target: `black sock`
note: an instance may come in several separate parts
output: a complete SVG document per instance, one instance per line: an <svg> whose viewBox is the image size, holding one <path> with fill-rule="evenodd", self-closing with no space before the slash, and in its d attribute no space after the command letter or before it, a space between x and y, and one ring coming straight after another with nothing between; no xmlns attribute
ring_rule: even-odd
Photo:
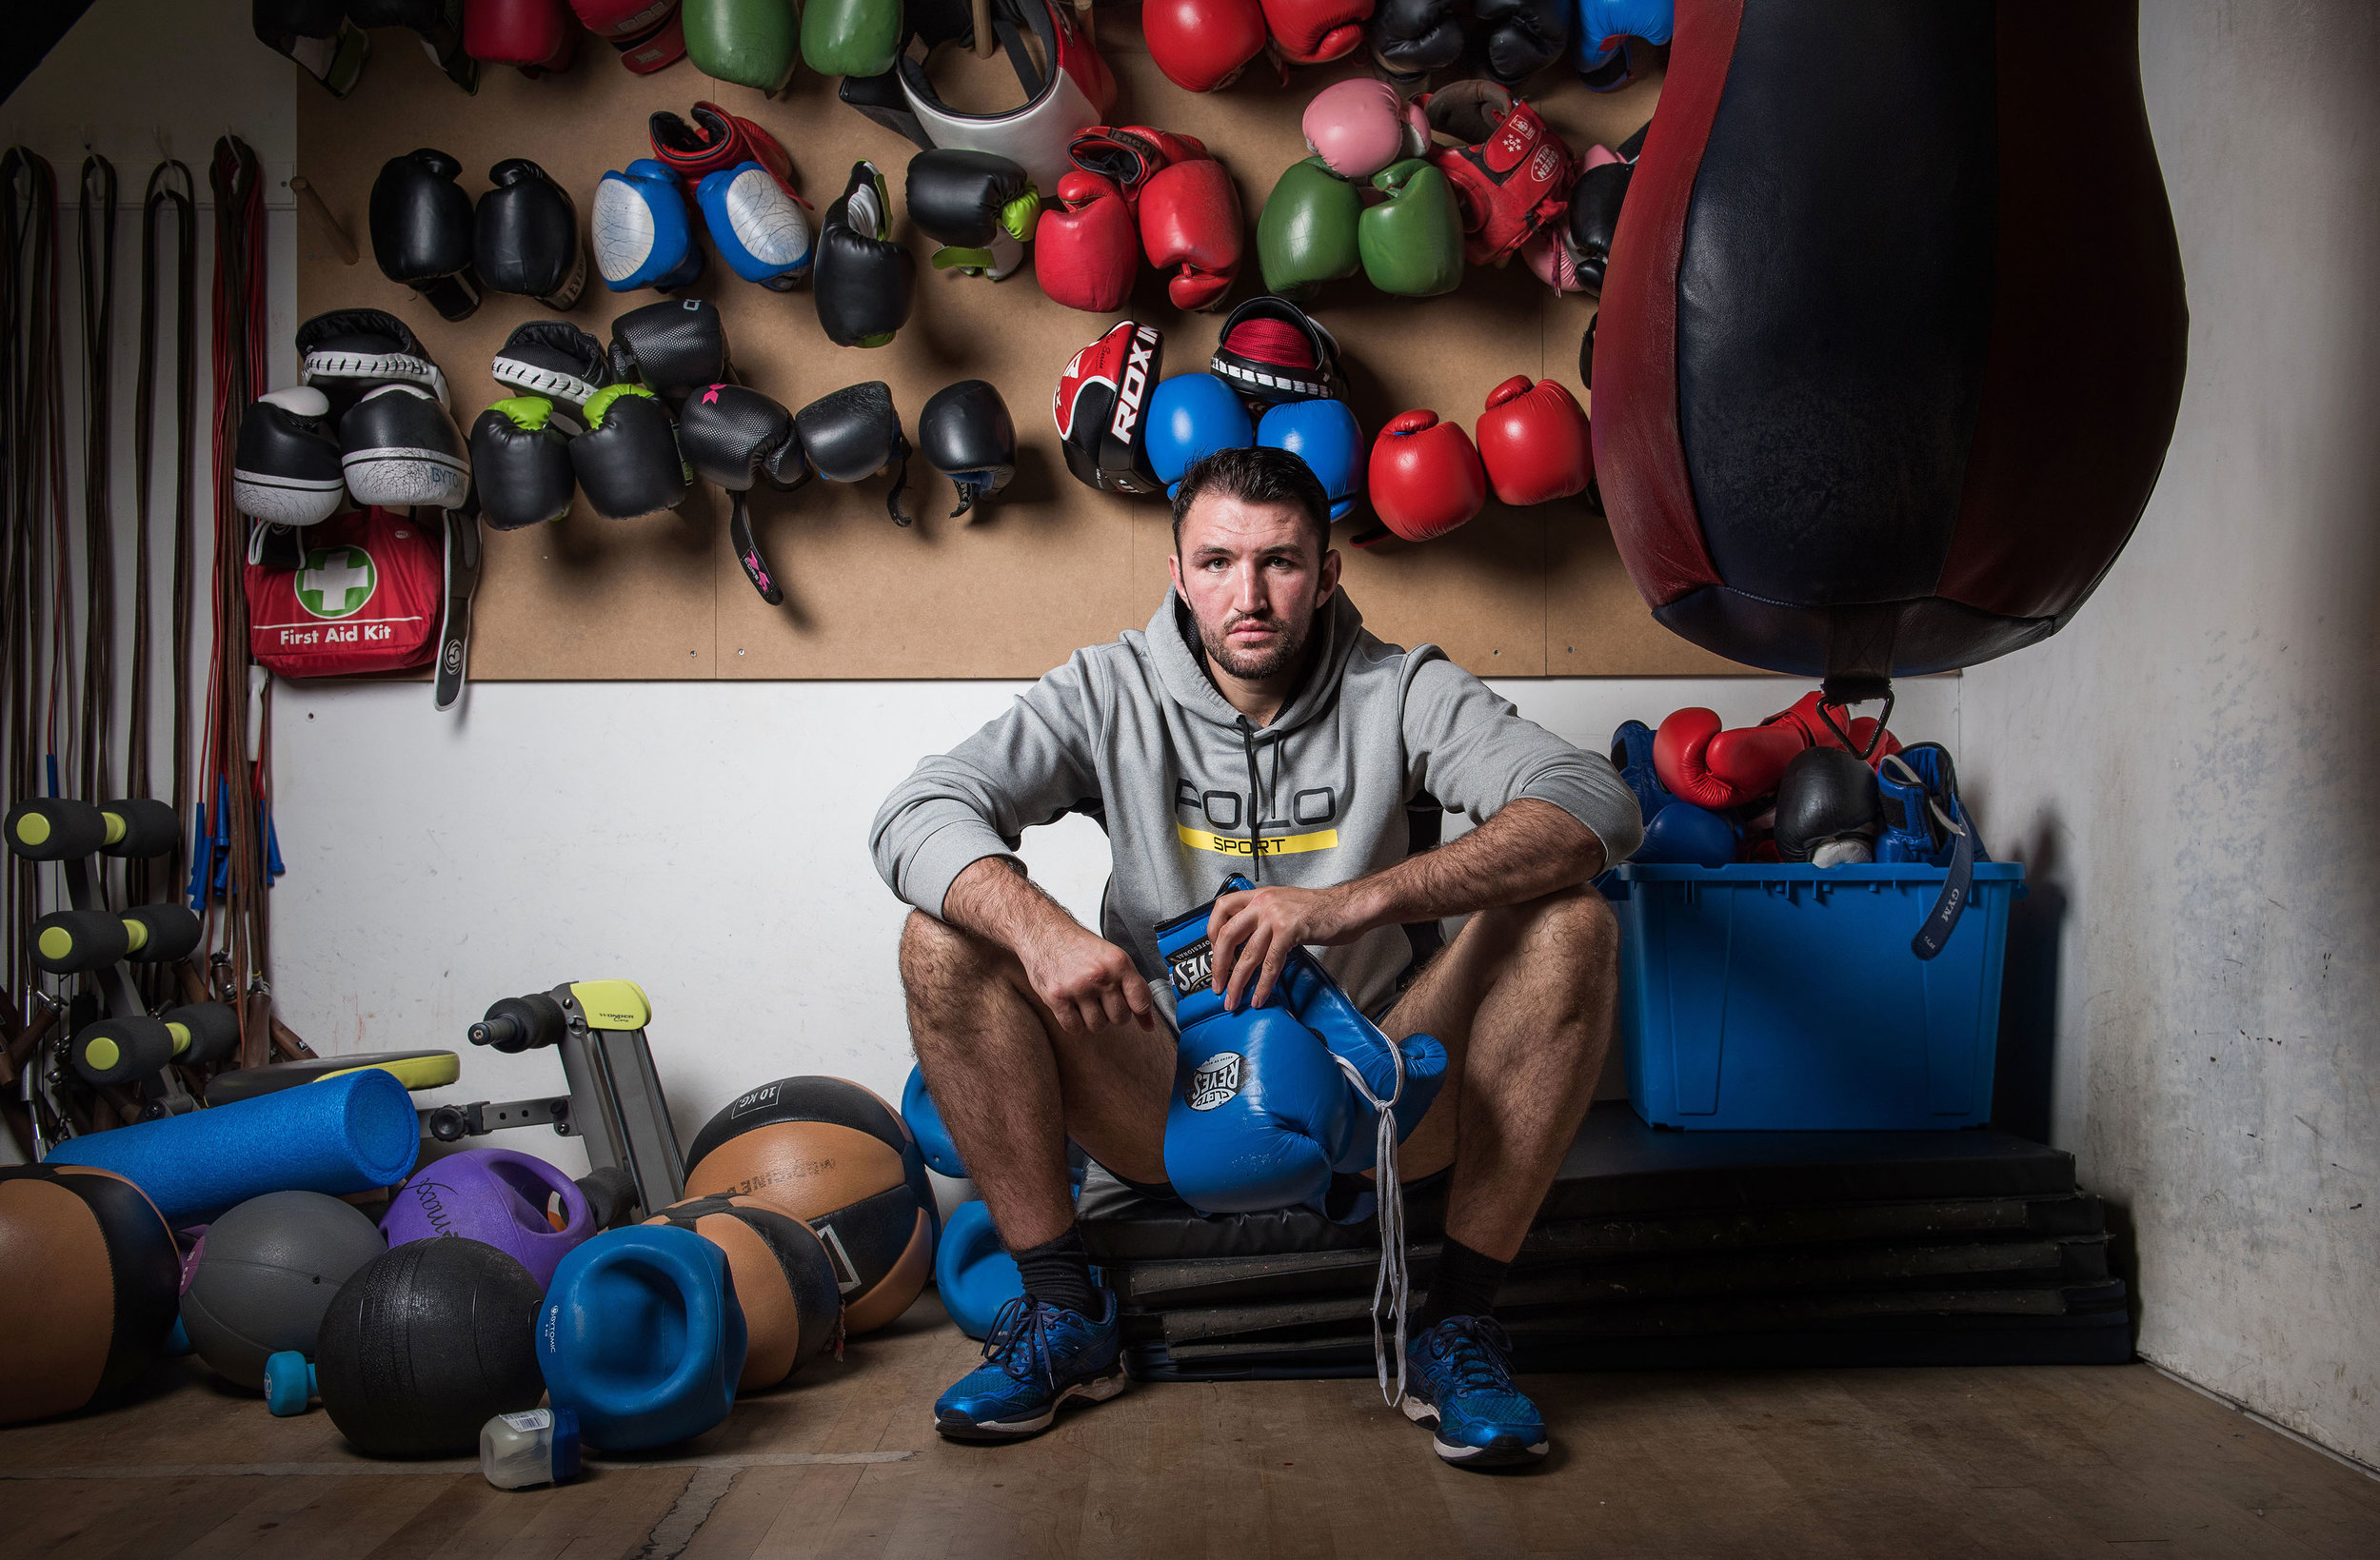
<svg viewBox="0 0 2380 1560"><path fill-rule="evenodd" d="M1104 1309L1092 1278L1087 1252L1078 1228L1071 1225L1062 1234L1047 1242L1012 1253L1028 1293L1045 1302L1096 1318Z"/></svg>
<svg viewBox="0 0 2380 1560"><path fill-rule="evenodd" d="M1490 1257L1448 1236L1432 1275L1426 1300L1414 1324L1415 1332L1424 1331L1454 1315L1489 1316L1510 1263Z"/></svg>

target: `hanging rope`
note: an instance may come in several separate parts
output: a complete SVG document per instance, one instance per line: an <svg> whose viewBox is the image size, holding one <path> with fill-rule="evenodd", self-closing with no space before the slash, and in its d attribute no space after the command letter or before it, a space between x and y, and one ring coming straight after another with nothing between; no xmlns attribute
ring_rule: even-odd
<svg viewBox="0 0 2380 1560"><path fill-rule="evenodd" d="M185 831L191 826L188 744L194 420L196 236L194 182L188 167L179 161L161 162L149 178L143 207L139 353L135 393L136 494L134 594L126 780L128 795L148 798L159 796L152 757L153 697L152 604L153 517L157 509L155 438L160 322L159 229L162 217L170 217L173 229L171 291L173 365L170 387L173 449L167 484L171 510L170 626L169 630L170 801ZM185 860L179 839L171 856L129 863L128 902L153 903L181 883ZM182 1000L170 971L144 964L145 995L153 1005Z"/></svg>
<svg viewBox="0 0 2380 1560"><path fill-rule="evenodd" d="M192 885L197 907L209 914L214 994L234 1006L242 1021L241 1065L264 1066L271 1055L266 864L259 809L265 790L263 759L250 759L248 709L251 675L242 565L247 554L246 521L232 503L232 469L240 418L265 384L264 212L259 164L252 149L234 136L217 140L209 174L215 202L213 456L215 531L213 558L214 644L208 679L207 727L201 774L202 800L213 803L213 831L225 840L221 917L211 910L211 872Z"/></svg>
<svg viewBox="0 0 2380 1560"><path fill-rule="evenodd" d="M107 159L92 154L83 162L79 185L77 248L82 329L84 409L82 432L85 561L84 651L80 669L82 746L73 796L95 802L119 796L113 765L115 591L111 502L112 435L111 373L117 183L115 171ZM100 886L104 894L108 876L104 867Z"/></svg>
<svg viewBox="0 0 2380 1560"><path fill-rule="evenodd" d="M5 266L0 267L0 392L7 511L5 626L7 722L5 780L10 799L47 794L59 745L56 683L67 650L58 609L65 597L63 472L54 457L60 449L62 411L56 312L56 184L49 163L25 148L13 148L0 157L0 195L5 195ZM29 1017L38 983L26 953L26 934L40 912L36 868L10 855L5 922L0 931L10 1012L19 1021Z"/></svg>

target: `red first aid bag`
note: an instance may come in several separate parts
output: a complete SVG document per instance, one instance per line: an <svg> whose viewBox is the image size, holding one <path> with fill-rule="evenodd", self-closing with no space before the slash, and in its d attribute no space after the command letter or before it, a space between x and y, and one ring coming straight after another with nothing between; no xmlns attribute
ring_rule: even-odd
<svg viewBox="0 0 2380 1560"><path fill-rule="evenodd" d="M295 569L250 561L244 572L254 661L279 676L305 678L389 671L426 665L437 656L444 594L445 539L440 519L378 507L341 514L295 532L304 558Z"/></svg>

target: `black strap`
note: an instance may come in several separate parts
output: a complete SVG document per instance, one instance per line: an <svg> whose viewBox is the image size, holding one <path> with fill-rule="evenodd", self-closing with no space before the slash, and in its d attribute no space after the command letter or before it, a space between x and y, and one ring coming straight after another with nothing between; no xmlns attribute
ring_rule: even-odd
<svg viewBox="0 0 2380 1560"><path fill-rule="evenodd" d="M1953 855L1936 901L1912 940L1912 952L1921 960L1931 960L1942 952L1959 921L1971 895L1973 867L1978 848L1975 822L1959 799L1954 766L1946 749L1935 755L1940 780L1939 795L1928 794L1923 804L1935 808L1937 818L1954 836Z"/></svg>
<svg viewBox="0 0 2380 1560"><path fill-rule="evenodd" d="M81 798L97 800L120 794L113 768L115 583L110 473L112 469L112 392L111 372L117 183L115 169L104 157L86 157L80 171L77 239L82 329L84 408L85 649L80 672L83 741L78 776Z"/></svg>
<svg viewBox="0 0 2380 1560"><path fill-rule="evenodd" d="M186 852L191 818L190 712L195 421L195 286L198 268L195 183L188 165L170 159L156 166L148 182L143 213L142 320L136 414L139 560L135 590L138 623L134 637L133 741L129 751L131 795L155 795L149 760L149 578L156 385L156 319L160 298L157 271L158 218L169 210L174 222L172 289L174 356L170 387L174 455L169 479L172 510L172 562L169 608L170 800L181 824L173 853L160 860L136 863L135 881L151 899L157 883L179 883L187 868Z"/></svg>
<svg viewBox="0 0 2380 1560"><path fill-rule="evenodd" d="M466 683L472 603L481 572L480 509L475 488L463 507L445 513L445 585L438 656L434 677L434 706L442 712L458 703Z"/></svg>
<svg viewBox="0 0 2380 1560"><path fill-rule="evenodd" d="M50 794L59 741L56 676L69 660L59 608L67 596L59 334L57 317L56 181L50 164L23 147L0 154L0 490L6 504L0 596L0 660L5 660L5 783L11 799ZM8 890L0 926L0 967L7 971L7 997L13 1016L30 1015L40 984L27 954L29 930L40 912L36 868L10 853L5 858Z"/></svg>
<svg viewBox="0 0 2380 1560"><path fill-rule="evenodd" d="M731 491L730 540L738 560L747 578L765 603L773 605L783 604L783 596L768 562L759 548L750 525L746 491Z"/></svg>

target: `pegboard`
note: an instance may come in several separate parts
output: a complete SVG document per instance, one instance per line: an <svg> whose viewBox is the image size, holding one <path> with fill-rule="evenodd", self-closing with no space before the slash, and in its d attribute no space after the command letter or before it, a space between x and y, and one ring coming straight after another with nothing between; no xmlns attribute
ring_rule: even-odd
<svg viewBox="0 0 2380 1560"><path fill-rule="evenodd" d="M744 580L726 541L726 496L701 482L679 511L615 523L578 504L563 521L515 532L487 531L470 670L476 680L1029 678L1149 618L1165 586L1170 533L1164 503L1095 493L1067 475L1049 410L1066 360L1114 322L1048 301L1026 269L1001 283L933 271L901 200L911 144L837 101L834 81L802 69L780 99L704 76L686 60L650 76L632 75L591 38L569 71L533 81L507 68L484 67L477 95L464 95L417 49L378 47L357 91L340 101L301 81L297 165L359 247L360 261L347 265L313 221L299 224L299 317L336 307L381 306L405 318L447 373L462 430L503 392L486 373L494 350L523 320L555 317L532 300L493 293L469 320L450 325L373 265L365 215L382 162L424 145L455 154L476 199L494 162L526 155L568 188L584 224L602 172L648 154L647 115L710 100L770 129L791 153L800 189L822 213L863 157L883 168L897 208L895 235L921 257L916 309L892 345L871 349L837 347L821 333L808 288L780 294L740 280L713 258L696 293L719 305L743 380L795 409L833 388L876 378L890 384L907 432L933 391L969 376L992 381L1009 405L1022 445L1015 481L974 520L951 519L952 488L920 459L910 464L910 528L885 515L887 479L751 495L754 525L787 599L768 607ZM1577 499L1516 510L1497 504L1445 539L1342 551L1345 587L1376 634L1398 643L1434 642L1479 676L1693 674L1741 670L1656 625L1628 581L1602 517ZM1353 406L1368 437L1398 411L1426 406L1471 426L1493 385L1517 372L1560 380L1581 396L1577 347L1595 305L1576 296L1557 298L1517 260L1502 270L1472 268L1457 293L1418 302L1380 295L1359 277L1327 285L1307 306L1340 341ZM1248 222L1247 258L1230 302L1260 291L1254 220L1279 171L1306 153L1299 121L1316 90L1365 69L1359 58L1295 71L1279 87L1259 65L1224 92L1193 95L1162 78L1140 41L1136 9L1099 12L1099 46L1121 86L1116 119L1199 135L1233 173ZM1652 115L1658 79L1597 96L1556 68L1530 82L1533 99L1574 149L1621 140ZM1224 316L1174 309L1160 273L1142 264L1130 312L1164 331L1166 373L1204 368ZM945 48L933 62L937 84L956 106L987 111L1022 101L1008 64ZM610 293L591 272L571 322L605 340L612 317L660 295ZM1360 504L1338 536L1372 523Z"/></svg>

